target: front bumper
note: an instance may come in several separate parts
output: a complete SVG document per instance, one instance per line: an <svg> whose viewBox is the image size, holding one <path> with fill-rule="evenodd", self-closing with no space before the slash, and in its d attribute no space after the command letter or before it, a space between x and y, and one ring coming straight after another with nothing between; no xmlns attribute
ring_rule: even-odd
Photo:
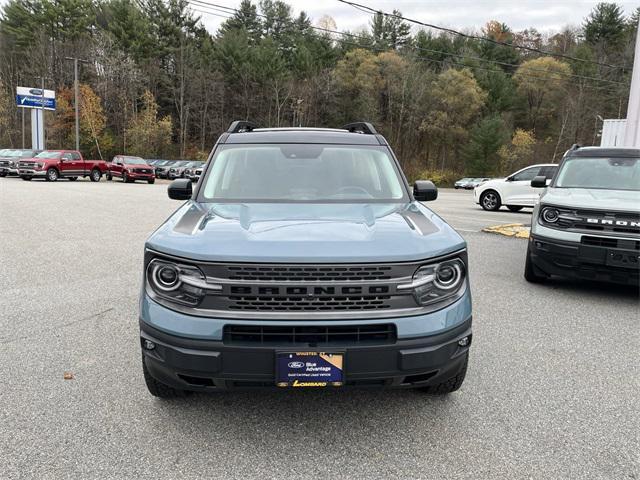
<svg viewBox="0 0 640 480"><path fill-rule="evenodd" d="M18 168L6 167L0 167L0 174L9 175L19 175L19 170Z"/></svg>
<svg viewBox="0 0 640 480"><path fill-rule="evenodd" d="M272 346L241 346L225 344L225 341L190 339L167 334L141 321L140 326L141 345L145 363L150 374L164 384L183 390L208 391L257 387L266 388L275 387L275 351L339 351L345 354L345 386L360 387L394 387L399 388L426 387L438 384L454 376L463 368L471 342L471 317L464 322L453 328L435 335L410 339L398 339L395 343L382 345L323 347L295 344L280 348ZM459 346L458 341L469 336L469 343L465 346ZM152 350L145 349L144 345L147 340L153 342L154 346Z"/></svg>
<svg viewBox="0 0 640 480"><path fill-rule="evenodd" d="M582 243L553 239L537 235L532 235L529 240L529 254L534 265L548 275L556 275L569 278L609 282L636 286L640 284L640 240L618 240L615 248L607 246L586 245Z"/></svg>
<svg viewBox="0 0 640 480"><path fill-rule="evenodd" d="M22 168L18 171L20 176L39 177L46 177L46 171L44 170L22 169Z"/></svg>
<svg viewBox="0 0 640 480"><path fill-rule="evenodd" d="M146 180L155 179L155 174L138 173L134 172L127 172L128 177L133 180Z"/></svg>

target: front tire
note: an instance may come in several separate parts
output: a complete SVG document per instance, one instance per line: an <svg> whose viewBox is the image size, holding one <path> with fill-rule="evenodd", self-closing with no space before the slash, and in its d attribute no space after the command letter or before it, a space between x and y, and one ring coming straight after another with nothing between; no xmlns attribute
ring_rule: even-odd
<svg viewBox="0 0 640 480"><path fill-rule="evenodd" d="M525 280L531 283L542 283L548 278L540 269L536 267L531 257L531 253L529 248L527 248L524 275Z"/></svg>
<svg viewBox="0 0 640 480"><path fill-rule="evenodd" d="M155 179L149 179L148 182L148 184L153 184L155 183Z"/></svg>
<svg viewBox="0 0 640 480"><path fill-rule="evenodd" d="M97 169L93 169L90 174L90 180L93 182L99 182L101 178L102 174L99 169L95 168Z"/></svg>
<svg viewBox="0 0 640 480"><path fill-rule="evenodd" d="M59 176L57 169L53 168L48 168L46 176L46 180L49 181L54 182L58 180Z"/></svg>
<svg viewBox="0 0 640 480"><path fill-rule="evenodd" d="M501 206L501 202L500 195L494 190L488 190L483 192L480 198L480 204L482 208L488 211L497 211Z"/></svg>
<svg viewBox="0 0 640 480"><path fill-rule="evenodd" d="M125 183L129 183L128 173L124 172L122 174L122 182Z"/></svg>
<svg viewBox="0 0 640 480"><path fill-rule="evenodd" d="M455 375L444 381L436 385L422 388L418 389L431 395L445 395L458 390L462 385L466 376L468 364L468 353L467 353L463 364L459 371Z"/></svg>
<svg viewBox="0 0 640 480"><path fill-rule="evenodd" d="M0 174L0 178L8 176L7 175L7 174L3 172L1 173Z"/></svg>
<svg viewBox="0 0 640 480"><path fill-rule="evenodd" d="M507 205L507 208L512 212L518 212L524 208L523 206L519 206Z"/></svg>
<svg viewBox="0 0 640 480"><path fill-rule="evenodd" d="M156 397L164 399L168 399L180 397L184 397L185 393L183 390L175 389L157 380L149 373L144 356L143 356L142 360L144 380L150 394Z"/></svg>
<svg viewBox="0 0 640 480"><path fill-rule="evenodd" d="M110 173L107 173L106 172L105 177L107 181L111 181L113 177L112 176Z"/></svg>

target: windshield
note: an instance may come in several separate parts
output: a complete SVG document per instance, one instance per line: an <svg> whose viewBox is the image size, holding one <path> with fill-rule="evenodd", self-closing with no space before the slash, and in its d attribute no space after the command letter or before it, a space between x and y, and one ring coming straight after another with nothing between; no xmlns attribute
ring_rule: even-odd
<svg viewBox="0 0 640 480"><path fill-rule="evenodd" d="M203 187L203 201L284 202L360 202L365 203L378 202L405 201L407 197L394 162L385 147L355 146L349 145L285 144L281 145L224 145L217 151Z"/></svg>
<svg viewBox="0 0 640 480"><path fill-rule="evenodd" d="M59 158L62 154L61 152L55 151L45 151L40 153L34 158L43 158L54 159Z"/></svg>
<svg viewBox="0 0 640 480"><path fill-rule="evenodd" d="M564 188L583 188L617 190L631 190L640 191L640 158L588 158L580 157L566 159L557 175L555 187Z"/></svg>
<svg viewBox="0 0 640 480"><path fill-rule="evenodd" d="M125 164L136 165L146 165L146 163L142 158L138 157L128 156L124 156L123 159Z"/></svg>

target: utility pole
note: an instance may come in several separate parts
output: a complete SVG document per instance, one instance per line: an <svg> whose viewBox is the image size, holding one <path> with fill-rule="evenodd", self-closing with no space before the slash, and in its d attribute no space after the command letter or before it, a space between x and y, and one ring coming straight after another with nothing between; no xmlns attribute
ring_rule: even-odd
<svg viewBox="0 0 640 480"><path fill-rule="evenodd" d="M88 61L84 60L74 57L65 57L66 60L73 60L74 64L74 93L75 123L75 136L76 150L80 150L79 118L79 91L78 68L78 62L89 63Z"/></svg>

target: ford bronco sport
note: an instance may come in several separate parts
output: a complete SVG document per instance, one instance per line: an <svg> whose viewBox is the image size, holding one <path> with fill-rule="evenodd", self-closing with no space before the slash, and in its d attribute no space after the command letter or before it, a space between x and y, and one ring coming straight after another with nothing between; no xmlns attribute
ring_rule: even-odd
<svg viewBox="0 0 640 480"><path fill-rule="evenodd" d="M531 282L542 282L551 275L634 285L639 285L640 270L640 149L626 148L574 147L566 153L557 173L549 186L542 194L533 212L532 224L525 265L525 279ZM542 175L532 179L531 187L540 188L545 187L547 179Z"/></svg>
<svg viewBox="0 0 640 480"><path fill-rule="evenodd" d="M200 181L195 187L189 179L177 179L168 187L169 198L187 201L147 240L144 258L144 281L140 301L140 334L144 377L151 395L168 398L189 391L209 391L254 387L319 387L364 386L415 387L439 395L458 390L465 377L471 340L472 312L465 241L443 220L419 202L437 199L437 190L430 181L419 181L410 189L386 140L368 123L349 124L341 129L292 128L259 129L249 122L234 122L215 144Z"/></svg>

